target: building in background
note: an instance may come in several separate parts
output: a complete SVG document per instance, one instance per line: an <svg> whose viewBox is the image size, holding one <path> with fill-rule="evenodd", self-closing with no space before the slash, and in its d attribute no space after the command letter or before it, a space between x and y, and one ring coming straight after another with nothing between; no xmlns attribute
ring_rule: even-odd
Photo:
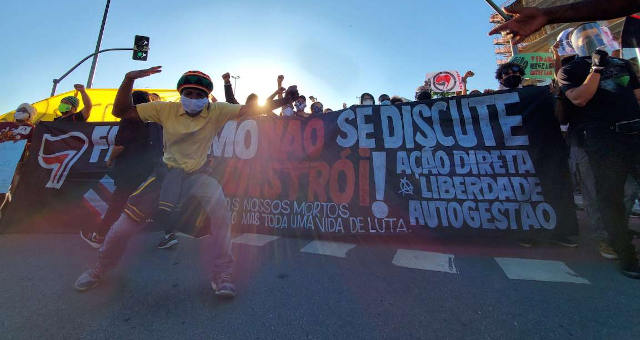
<svg viewBox="0 0 640 340"><path fill-rule="evenodd" d="M518 45L519 53L549 52L551 47L555 42L559 33L568 28L577 26L581 23L565 23L563 24L554 24L545 26L539 31L533 34L522 43ZM516 7L548 7L577 2L582 0L517 0L504 3L503 6L514 3ZM510 42L503 36L494 39L493 43L496 45L495 51L497 58L497 63L500 64L507 62L512 56ZM624 18L620 18L601 22L600 23L604 26L608 27L612 34L615 40L620 41L622 31L624 22ZM504 21L500 15L493 13L489 18L490 23L497 25ZM624 57L630 59L629 55Z"/></svg>

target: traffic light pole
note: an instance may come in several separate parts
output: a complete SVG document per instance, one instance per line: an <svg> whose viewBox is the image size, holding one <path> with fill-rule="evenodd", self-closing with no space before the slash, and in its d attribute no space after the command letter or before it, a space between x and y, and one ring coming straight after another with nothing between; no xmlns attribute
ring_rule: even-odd
<svg viewBox="0 0 640 340"><path fill-rule="evenodd" d="M101 45L102 38L105 26L109 8L110 0L107 0L100 29L96 46L89 75L87 82L86 88L91 88L92 86L95 70L97 65L98 55Z"/></svg>
<svg viewBox="0 0 640 340"><path fill-rule="evenodd" d="M112 49L108 49L100 50L87 56L76 64L70 69L65 73L57 79L53 79L53 86L51 92L51 97L55 95L57 84L61 82L67 76L79 66L83 63L90 58L99 54L103 52L112 51L132 51L135 49L133 48L110 48Z"/></svg>

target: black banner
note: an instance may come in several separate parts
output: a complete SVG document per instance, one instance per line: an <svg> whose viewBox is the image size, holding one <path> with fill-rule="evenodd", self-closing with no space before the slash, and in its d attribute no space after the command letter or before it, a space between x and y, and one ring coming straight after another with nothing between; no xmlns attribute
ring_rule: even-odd
<svg viewBox="0 0 640 340"><path fill-rule="evenodd" d="M547 87L531 87L512 91L502 91L489 95L444 98L395 106L358 106L307 119L261 117L249 120L228 122L212 142L213 172L223 186L232 213L235 230L274 233L343 235L388 235L440 231L515 234L577 229L567 162L567 149L554 116L552 98ZM100 218L101 205L108 201L110 186L104 163L112 145L116 127L107 124L81 125L41 124L36 131L23 182L19 186L8 230L19 221L29 220L52 230L73 229ZM68 221L58 225L60 217Z"/></svg>

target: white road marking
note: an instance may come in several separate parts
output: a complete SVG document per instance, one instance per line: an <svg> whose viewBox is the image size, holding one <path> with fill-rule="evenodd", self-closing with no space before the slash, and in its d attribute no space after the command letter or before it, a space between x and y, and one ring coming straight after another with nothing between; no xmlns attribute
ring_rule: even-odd
<svg viewBox="0 0 640 340"><path fill-rule="evenodd" d="M397 266L416 269L453 273L456 274L458 273L454 263L454 255L414 250L398 249L393 259L392 263Z"/></svg>
<svg viewBox="0 0 640 340"><path fill-rule="evenodd" d="M302 252L324 255L346 258L346 254L348 251L356 246L355 244L340 242L320 241L316 240L311 242L301 249Z"/></svg>
<svg viewBox="0 0 640 340"><path fill-rule="evenodd" d="M270 242L275 240L279 238L278 236L259 234L245 233L235 238L232 242L237 243L255 246L263 246Z"/></svg>
<svg viewBox="0 0 640 340"><path fill-rule="evenodd" d="M564 282L584 284L590 284L589 281L579 276L574 272L564 263L560 261L537 260L517 258L494 258L509 279L528 280L552 282Z"/></svg>

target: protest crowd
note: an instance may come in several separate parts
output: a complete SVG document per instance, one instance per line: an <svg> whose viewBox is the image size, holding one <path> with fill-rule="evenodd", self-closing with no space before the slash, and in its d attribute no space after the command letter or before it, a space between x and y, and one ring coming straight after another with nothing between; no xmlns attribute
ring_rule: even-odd
<svg viewBox="0 0 640 340"><path fill-rule="evenodd" d="M200 198L195 204L209 213L211 241L208 255L215 260L210 269L212 287L217 295L230 297L236 294L232 279L232 259L230 251L230 217L220 184L204 170L211 139L228 120L243 117L267 116L276 119L311 119L321 117L334 111L312 96L299 94L296 85L285 87L285 77L281 74L274 79L274 91L261 106L258 96L252 92L241 105L234 93L229 72L221 75L225 97L224 103L211 96L214 79L201 71L188 71L178 79L177 89L181 96L181 102L162 102L156 94L132 90L135 80L161 72L160 66L127 73L118 91L113 107L114 116L121 118L114 148L106 164L111 167L116 188L100 225L83 228L80 236L99 251L98 263L78 278L74 287L82 291L94 288L119 261L129 240L150 217L165 232L157 247L166 248L176 246L178 239L172 227L181 222L176 211L188 196ZM612 38L608 29L595 22L587 22L563 31L551 48L555 61L555 75L550 84L527 86L547 86L555 99L555 115L564 132L575 191L581 196L593 235L599 242L599 253L605 258L618 261L623 275L640 279L640 267L637 254L632 242L635 233L628 229L629 217L639 213L634 207L640 194L640 158L637 151L640 146L640 84L637 66L621 58L621 44ZM354 105L402 105L408 102L428 101L435 97L458 96L481 96L499 91L523 88L525 73L523 66L515 62L506 62L495 69L496 89L467 89L475 72L468 71L461 78L462 90L446 93L434 91L430 80L418 85L414 94L361 93L358 103L343 103L341 110ZM57 107L61 115L54 120L60 122L86 122L91 113L91 99L81 84L74 87L82 97L83 108L79 109L79 100L73 96L63 98ZM33 128L34 107L26 103L17 107L11 129L2 130L2 141L20 138L15 134L24 133L27 139ZM495 29L506 31L518 41L537 29L517 25L521 21L527 25L527 16L541 15L535 8L509 12L516 18ZM551 241L567 247L577 247L577 230L555 235ZM519 239L521 246L532 247L536 239ZM587 12L576 11L580 21L590 20ZM4 194L2 205L10 201L10 194ZM540 22L545 23L566 18L553 18ZM165 145L155 142L161 134ZM13 182L19 180L19 168ZM623 6L624 16L630 9Z"/></svg>

